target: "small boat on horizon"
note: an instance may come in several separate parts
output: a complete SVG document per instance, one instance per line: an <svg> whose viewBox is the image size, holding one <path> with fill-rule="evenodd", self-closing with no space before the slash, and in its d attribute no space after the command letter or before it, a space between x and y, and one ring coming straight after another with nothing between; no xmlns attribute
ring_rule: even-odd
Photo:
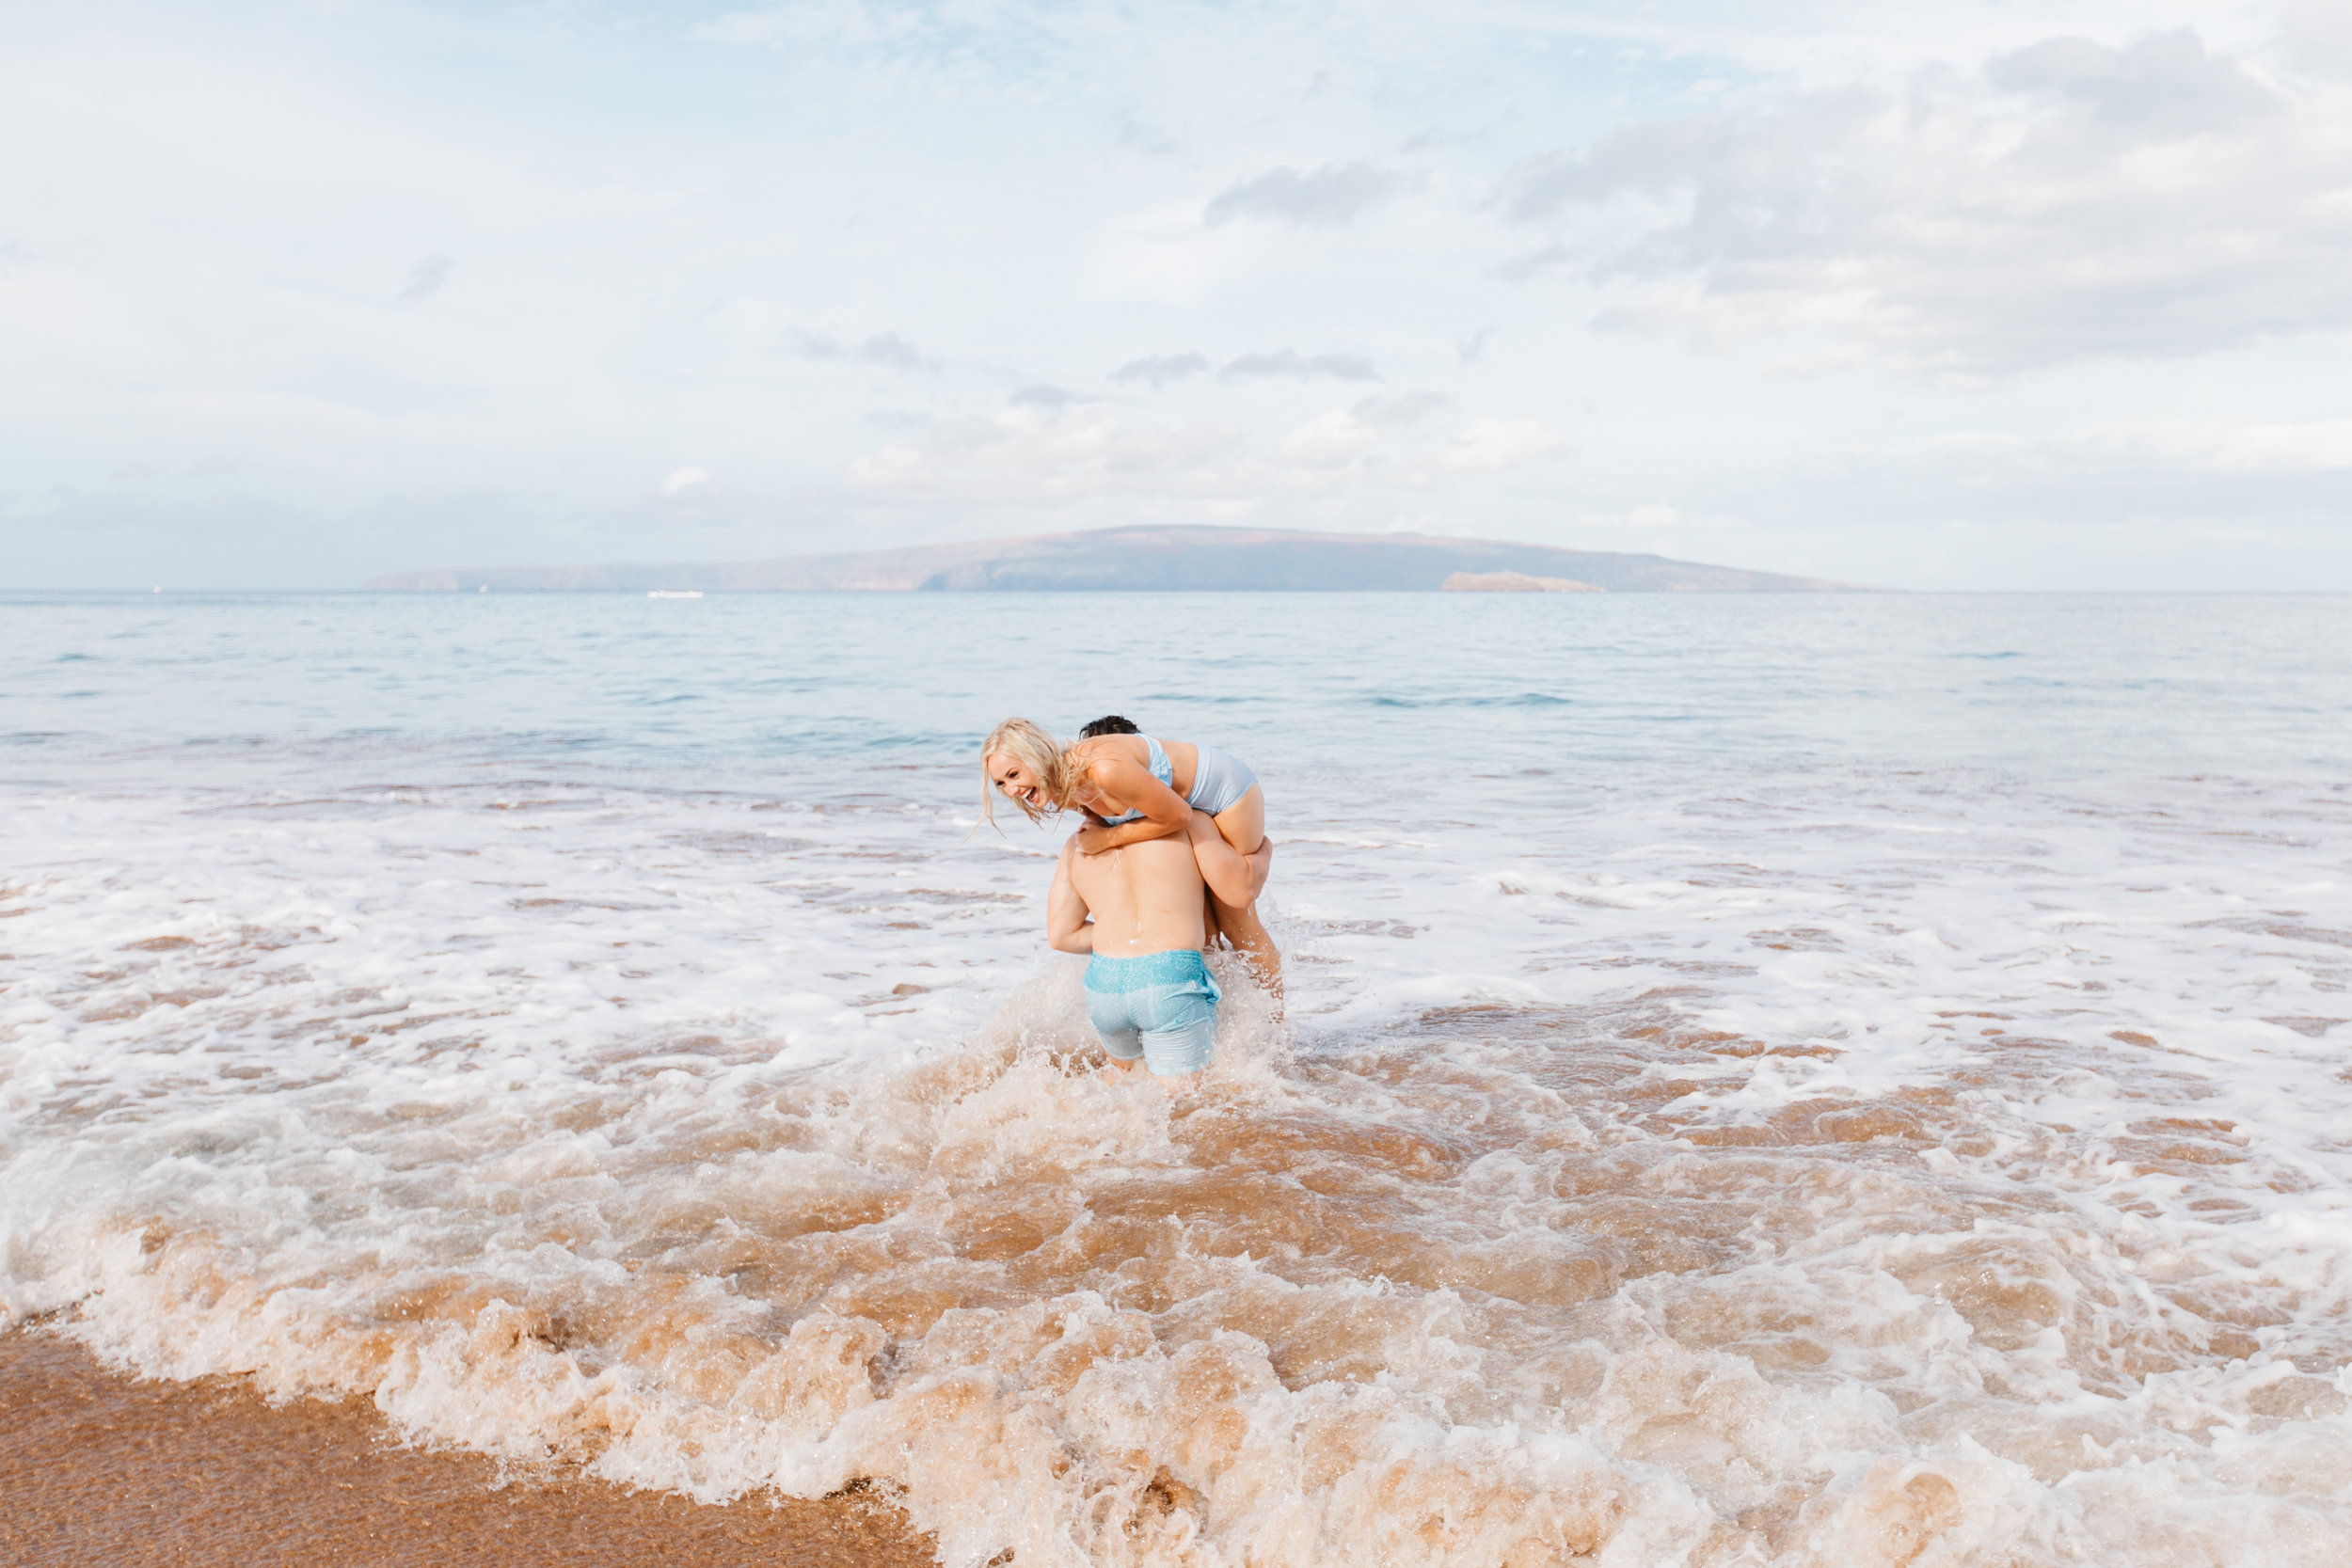
<svg viewBox="0 0 2352 1568"><path fill-rule="evenodd" d="M704 596L703 591L693 590L672 590L658 589L649 591L646 597L660 599L698 599Z"/></svg>

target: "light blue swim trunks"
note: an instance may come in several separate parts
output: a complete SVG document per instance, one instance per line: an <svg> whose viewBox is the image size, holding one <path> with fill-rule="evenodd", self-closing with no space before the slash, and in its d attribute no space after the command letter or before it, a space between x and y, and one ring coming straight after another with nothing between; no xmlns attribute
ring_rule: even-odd
<svg viewBox="0 0 2352 1568"><path fill-rule="evenodd" d="M1125 1063L1141 1057L1155 1076L1196 1072L1209 1065L1214 1042L1216 1006L1221 995L1200 950L1180 949L1124 958L1097 954L1090 960L1083 977L1090 1019L1110 1055Z"/></svg>

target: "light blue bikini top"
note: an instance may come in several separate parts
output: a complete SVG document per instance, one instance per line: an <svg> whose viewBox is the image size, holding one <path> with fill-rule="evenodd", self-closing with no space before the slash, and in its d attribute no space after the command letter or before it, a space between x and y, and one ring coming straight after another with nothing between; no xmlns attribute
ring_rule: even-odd
<svg viewBox="0 0 2352 1568"><path fill-rule="evenodd" d="M1156 738L1145 736L1149 752L1149 771L1159 781L1173 789L1173 767L1161 744ZM1116 817L1105 818L1105 826L1116 826L1141 819L1145 815L1138 811L1132 811Z"/></svg>

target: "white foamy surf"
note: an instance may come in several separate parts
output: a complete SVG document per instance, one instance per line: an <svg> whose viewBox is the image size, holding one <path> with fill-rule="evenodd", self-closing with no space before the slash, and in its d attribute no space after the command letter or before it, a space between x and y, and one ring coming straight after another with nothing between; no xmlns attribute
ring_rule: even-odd
<svg viewBox="0 0 2352 1568"><path fill-rule="evenodd" d="M1232 974L1216 1069L1188 1096L1094 1075L1073 966L1041 951L1045 835L972 836L967 768L779 760L769 786L647 779L420 740L262 741L173 784L151 757L97 748L13 788L0 840L0 1298L158 1376L245 1370L279 1394L366 1393L409 1434L717 1498L764 1487L814 1496L867 1477L897 1487L948 1561L1065 1563L2334 1563L2352 1543L2352 1212L2343 1136L2352 919L2344 790L2299 763L2223 775L1718 758L1674 768L1585 757L1572 779L1533 774L1554 716L1531 704L1468 769L1400 780L1390 709L1268 717L1251 759L1287 783L1277 807L1277 933L1293 958L1286 1023ZM1282 722L1344 741L1279 768Z"/></svg>

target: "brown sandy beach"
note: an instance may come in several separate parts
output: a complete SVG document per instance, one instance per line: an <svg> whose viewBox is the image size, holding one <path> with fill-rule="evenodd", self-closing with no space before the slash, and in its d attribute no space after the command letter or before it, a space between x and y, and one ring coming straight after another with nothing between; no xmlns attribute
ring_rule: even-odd
<svg viewBox="0 0 2352 1568"><path fill-rule="evenodd" d="M405 1450L372 1407L358 1401L272 1407L236 1378L183 1385L135 1381L109 1371L75 1342L37 1330L0 1334L0 1561L29 1568L162 1564L260 1568L324 1563L474 1565L657 1562L700 1568L791 1563L796 1568L930 1568L933 1551L888 1504L853 1497L803 1501L746 1498L721 1509L583 1479L504 1478L485 1456Z"/></svg>

